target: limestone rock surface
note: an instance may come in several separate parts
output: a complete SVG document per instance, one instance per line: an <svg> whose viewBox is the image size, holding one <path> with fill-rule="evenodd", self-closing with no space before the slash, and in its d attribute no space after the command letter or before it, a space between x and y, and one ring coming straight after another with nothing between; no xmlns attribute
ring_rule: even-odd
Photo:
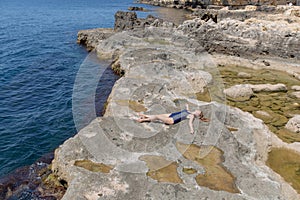
<svg viewBox="0 0 300 200"><path fill-rule="evenodd" d="M297 115L295 116L289 120L285 127L289 130L296 133L300 133L300 115Z"/></svg>
<svg viewBox="0 0 300 200"><path fill-rule="evenodd" d="M254 93L250 85L248 84L243 84L241 85L236 85L231 87L224 90L224 93L231 98L236 101L242 101L249 100L254 94Z"/></svg>
<svg viewBox="0 0 300 200"><path fill-rule="evenodd" d="M219 13L222 11L217 11L218 17L217 23L213 19L204 21L203 15L192 20L185 21L185 22L177 28L193 37L197 38L197 41L209 52L214 52L231 55L249 57L257 56L261 57L276 56L286 58L293 58L298 59L300 58L299 49L300 44L299 27L299 17L293 16L289 16L283 13L268 16L265 14L259 17L253 16L249 18L242 19L239 17L235 18L231 16L238 15L238 11L230 13L231 14L220 18ZM239 12L247 17L249 15L243 11ZM297 7L292 10L300 10Z"/></svg>
<svg viewBox="0 0 300 200"><path fill-rule="evenodd" d="M112 59L115 70L121 70L123 75L115 84L107 101L107 108L104 116L93 121L72 138L68 140L55 151L55 158L52 164L52 169L61 179L68 183L68 188L62 200L77 199L198 199L234 199L238 200L263 199L299 199L299 194L277 174L265 165L271 146L283 146L282 142L265 126L263 122L250 114L214 101L210 103L201 102L197 100L197 94L205 89L209 84L218 86L216 91L211 91L211 96L216 96L218 100L223 100L224 83L218 78L218 72L211 56L204 50L208 48L202 39L190 36L200 33L213 38L218 35L218 41L212 40L208 41L227 45L228 39L243 48L249 45L250 39L240 43L238 37L226 33L226 37L222 34L216 35L208 30L216 28L215 22L198 20L187 22L184 26L179 28L154 20L153 24L140 29L128 30L118 32L99 42L95 49L99 57ZM210 121L205 123L196 119L193 124L196 131L194 135L190 134L187 120L177 124L170 126L154 122L141 124L135 121L138 113L153 114L170 113L183 109L187 103L192 110L199 108ZM223 23L225 32L244 23L235 21L227 25L228 21ZM243 85L248 90L244 95L248 97L254 93L250 85ZM299 144L287 145L288 147L300 150Z"/></svg>
<svg viewBox="0 0 300 200"><path fill-rule="evenodd" d="M300 99L300 91L296 91L298 92L292 92L291 95L296 98Z"/></svg>
<svg viewBox="0 0 300 200"><path fill-rule="evenodd" d="M296 91L300 91L300 86L294 85L296 86L292 86L291 89Z"/></svg>
<svg viewBox="0 0 300 200"><path fill-rule="evenodd" d="M283 92L287 91L287 87L283 84L279 84L281 83L277 84L255 84L257 85L250 84L250 86L254 92Z"/></svg>

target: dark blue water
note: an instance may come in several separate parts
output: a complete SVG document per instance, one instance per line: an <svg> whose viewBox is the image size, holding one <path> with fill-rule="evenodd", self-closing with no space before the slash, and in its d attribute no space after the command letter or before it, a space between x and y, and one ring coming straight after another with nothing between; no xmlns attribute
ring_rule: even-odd
<svg viewBox="0 0 300 200"><path fill-rule="evenodd" d="M77 131L74 124L72 112L72 94L76 75L81 65L85 60L88 54L84 48L75 43L78 30L102 27L113 27L114 19L114 13L118 10L124 10L133 5L131 0L24 0L0 0L0 7L0 177L5 175L18 167L30 164L46 153L54 149L65 140L74 135ZM110 75L110 71L105 70L107 63L97 61L94 56L90 54L91 58L88 62L91 68L102 68L105 74ZM100 85L104 91L108 91L103 80ZM140 18L150 13L139 13ZM114 81L112 77L107 82ZM104 103L98 100L97 103Z"/></svg>

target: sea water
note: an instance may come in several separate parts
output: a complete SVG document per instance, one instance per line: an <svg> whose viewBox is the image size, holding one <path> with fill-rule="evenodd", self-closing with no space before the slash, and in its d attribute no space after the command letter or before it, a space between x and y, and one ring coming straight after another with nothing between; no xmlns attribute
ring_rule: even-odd
<svg viewBox="0 0 300 200"><path fill-rule="evenodd" d="M83 63L88 64L91 74L95 70L102 69L102 75L98 85L95 108L98 114L101 114L101 109L114 82L118 78L107 68L108 63L98 60L94 54L88 54L84 47L75 43L78 30L102 27L113 27L115 11L126 10L130 6L142 6L133 4L133 0L27 0L0 0L0 7L0 178L19 167L30 164L43 155L55 149L67 139L73 136L78 131L73 119L72 106L72 98L75 80L79 70ZM139 12L138 17L144 17L149 14L156 14L152 12L148 13ZM143 5L146 9L153 10L153 7ZM90 121L92 117L87 117L85 123Z"/></svg>

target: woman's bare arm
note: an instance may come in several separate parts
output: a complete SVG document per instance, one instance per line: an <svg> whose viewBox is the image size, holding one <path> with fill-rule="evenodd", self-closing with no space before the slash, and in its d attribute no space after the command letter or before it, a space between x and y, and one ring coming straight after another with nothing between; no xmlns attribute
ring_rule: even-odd
<svg viewBox="0 0 300 200"><path fill-rule="evenodd" d="M186 106L186 110L189 111L189 105L188 104L184 105Z"/></svg>
<svg viewBox="0 0 300 200"><path fill-rule="evenodd" d="M195 117L193 116L195 115L191 115L189 119L189 123L190 133L193 134L194 134L193 122Z"/></svg>

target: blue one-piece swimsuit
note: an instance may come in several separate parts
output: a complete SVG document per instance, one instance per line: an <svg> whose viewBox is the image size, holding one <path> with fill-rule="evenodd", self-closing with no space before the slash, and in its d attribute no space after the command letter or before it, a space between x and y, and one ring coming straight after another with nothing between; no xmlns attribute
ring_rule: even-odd
<svg viewBox="0 0 300 200"><path fill-rule="evenodd" d="M192 113L188 112L185 108L185 110L179 111L180 112L171 113L169 117L173 118L174 122L174 124L178 123L183 120L187 119L187 116Z"/></svg>

